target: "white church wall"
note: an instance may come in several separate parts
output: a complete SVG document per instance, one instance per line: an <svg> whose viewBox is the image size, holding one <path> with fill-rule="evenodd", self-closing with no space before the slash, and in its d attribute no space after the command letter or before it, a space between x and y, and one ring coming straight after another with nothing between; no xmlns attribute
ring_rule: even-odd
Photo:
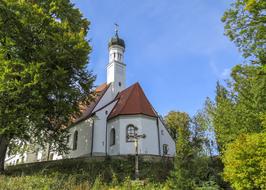
<svg viewBox="0 0 266 190"><path fill-rule="evenodd" d="M159 155L159 151L158 136L157 131L156 118L149 117L142 115L130 115L126 116L120 116L115 119L111 120L108 124L108 154L111 155L134 155L135 153L135 146L134 142L127 142L127 134L126 130L128 125L133 125L137 127L138 129L138 134L143 134L147 135L145 139L140 139L139 142L139 154ZM116 139L120 140L115 142L117 142L115 146L110 146L110 134L111 128L115 128L116 130Z"/></svg>
<svg viewBox="0 0 266 190"><path fill-rule="evenodd" d="M146 138L141 141L140 142L140 154L157 155L159 155L159 149L158 134L157 123L157 119L155 118L142 115L142 124L141 131L139 131L139 134L145 134L146 136Z"/></svg>
<svg viewBox="0 0 266 190"><path fill-rule="evenodd" d="M161 145L160 150L162 156L168 156L173 157L175 154L176 149L175 142L172 138L164 125L160 119L158 119L159 125L160 142ZM168 151L167 155L164 155L163 152L163 147L165 143L168 147Z"/></svg>
<svg viewBox="0 0 266 190"><path fill-rule="evenodd" d="M27 158L28 157L27 153L21 153L23 154L18 153L17 154L6 157L5 162L5 164L6 166L19 164L24 163L28 163Z"/></svg>
<svg viewBox="0 0 266 190"><path fill-rule="evenodd" d="M112 103L101 109L95 113L94 119L94 123L93 136L94 134L93 143L93 155L98 156L105 155L106 153L106 128L107 122L106 124L107 118L116 103L116 101Z"/></svg>
<svg viewBox="0 0 266 190"><path fill-rule="evenodd" d="M109 62L117 61L118 62L122 62L123 64L124 60L124 53L125 49L122 47L117 45L113 45L113 46L109 48Z"/></svg>
<svg viewBox="0 0 266 190"><path fill-rule="evenodd" d="M91 146L92 142L91 143L92 129L92 120L90 119L83 121L72 127L69 130L70 133L68 147L69 145L70 150L68 154L66 155L63 156L67 158L72 158L86 156L90 154L91 150ZM76 131L78 132L77 149L75 150L73 150L74 137L75 130Z"/></svg>
<svg viewBox="0 0 266 190"><path fill-rule="evenodd" d="M98 110L106 105L111 102L115 97L117 95L112 93L112 89L111 86L110 86L105 93L96 106L93 110L93 112L97 111Z"/></svg>
<svg viewBox="0 0 266 190"><path fill-rule="evenodd" d="M19 160L21 156L19 155L14 155L7 157L5 160L5 165L9 166L10 165L14 165L19 162L16 160Z"/></svg>
<svg viewBox="0 0 266 190"><path fill-rule="evenodd" d="M114 81L115 80L114 75L115 74L113 74L115 70L114 71L114 67L112 63L111 65L110 62L107 66L107 84L108 84Z"/></svg>
<svg viewBox="0 0 266 190"><path fill-rule="evenodd" d="M126 127L131 124L137 127L139 132L141 131L141 118L137 116L119 116L120 134L120 149L119 151L121 155L125 155L130 154L134 155L135 153L135 147L134 142L127 142L126 135ZM139 143L140 144L142 140L140 140Z"/></svg>
<svg viewBox="0 0 266 190"><path fill-rule="evenodd" d="M126 88L126 65L122 63L116 63L115 65L114 63L115 74L114 72L115 78L115 79L113 83L113 86L114 90L113 90L115 93L120 92Z"/></svg>
<svg viewBox="0 0 266 190"><path fill-rule="evenodd" d="M27 163L36 162L37 160L37 156L35 152L28 152L24 154L25 157L23 158L25 158L23 162ZM23 159L22 157L21 159Z"/></svg>
<svg viewBox="0 0 266 190"><path fill-rule="evenodd" d="M115 94L125 89L126 87L126 66L124 63L124 47L117 45L112 45L109 49L109 63L107 66L107 84L113 83L112 84L112 90L114 93Z"/></svg>
<svg viewBox="0 0 266 190"><path fill-rule="evenodd" d="M41 161L43 158L44 150L37 150L36 153L36 161Z"/></svg>
<svg viewBox="0 0 266 190"><path fill-rule="evenodd" d="M50 153L49 160L58 160L63 159L63 155L59 154L58 152L52 151Z"/></svg>
<svg viewBox="0 0 266 190"><path fill-rule="evenodd" d="M36 157L37 155L36 154L32 148L34 147L30 146L31 148L31 149L25 152L21 153L18 152L18 153L11 155L8 154L9 151L8 150L5 158L5 165L14 165L23 163L27 163L36 162L37 158Z"/></svg>
<svg viewBox="0 0 266 190"><path fill-rule="evenodd" d="M120 153L120 126L119 121L116 117L115 119L110 120L107 125L107 154L110 155L119 155ZM111 130L114 129L115 129L115 144L111 146L110 144L111 140L110 138Z"/></svg>

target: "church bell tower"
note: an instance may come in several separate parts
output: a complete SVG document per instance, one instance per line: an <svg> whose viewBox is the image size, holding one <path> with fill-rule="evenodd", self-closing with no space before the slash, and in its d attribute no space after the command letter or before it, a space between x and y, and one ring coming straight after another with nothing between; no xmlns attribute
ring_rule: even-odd
<svg viewBox="0 0 266 190"><path fill-rule="evenodd" d="M126 79L126 66L124 62L125 43L123 39L119 38L118 31L118 25L116 24L115 36L111 38L108 44L109 52L109 62L107 66L107 84L111 83L112 87L112 89L115 94L125 89L126 87L126 83L125 85Z"/></svg>

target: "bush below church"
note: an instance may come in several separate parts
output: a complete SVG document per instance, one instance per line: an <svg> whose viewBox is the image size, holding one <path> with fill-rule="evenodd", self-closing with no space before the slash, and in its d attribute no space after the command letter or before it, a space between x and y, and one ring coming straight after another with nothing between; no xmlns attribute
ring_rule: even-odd
<svg viewBox="0 0 266 190"><path fill-rule="evenodd" d="M110 189L115 190L123 190L133 189L131 190L149 189L160 190L164 188L162 183L146 182L136 181L132 181L128 176L124 181L120 183L114 180L112 183L107 183L103 182L101 176L97 177L93 183L89 183L88 181L79 182L78 177L74 175L71 175L66 178L62 178L56 174L57 177L52 176L55 174L49 176L43 175L21 176L10 177L6 176L0 176L0 190L57 190L61 189L68 190L106 190Z"/></svg>
<svg viewBox="0 0 266 190"><path fill-rule="evenodd" d="M96 186L101 186L101 189L107 189L112 187L114 189L123 189L125 185L131 188L129 189L141 189L141 187L151 189L161 189L162 185L169 175L170 170L174 167L172 161L164 160L157 162L144 161L140 158L140 177L142 183L130 183L131 179L134 179L134 157L129 157L126 159L106 159L102 161L86 159L74 159L28 164L24 164L8 167L7 171L7 175L0 178L0 190L5 189L15 189L18 187L19 190L28 189L90 189Z"/></svg>

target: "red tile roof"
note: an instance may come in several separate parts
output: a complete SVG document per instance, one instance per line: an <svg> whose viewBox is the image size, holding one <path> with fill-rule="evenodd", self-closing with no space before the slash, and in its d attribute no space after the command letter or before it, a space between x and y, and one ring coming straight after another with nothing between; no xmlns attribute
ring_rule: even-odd
<svg viewBox="0 0 266 190"><path fill-rule="evenodd" d="M110 85L105 83L103 84L102 84L97 87L96 86L95 93L95 98L93 102L92 102L88 105L82 105L81 108L81 116L76 119L75 119L73 123L75 124L86 119L90 117L94 108L95 108L98 103L109 87Z"/></svg>
<svg viewBox="0 0 266 190"><path fill-rule="evenodd" d="M157 115L154 110L144 93L139 83L136 83L119 93L116 99L117 100L118 100L116 104L107 119L111 119L119 115L129 115L142 114L153 117L157 117Z"/></svg>

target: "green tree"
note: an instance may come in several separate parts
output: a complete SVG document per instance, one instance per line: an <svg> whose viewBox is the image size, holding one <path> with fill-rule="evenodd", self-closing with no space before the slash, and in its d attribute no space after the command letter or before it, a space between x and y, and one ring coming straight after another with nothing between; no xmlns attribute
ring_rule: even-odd
<svg viewBox="0 0 266 190"><path fill-rule="evenodd" d="M251 57L255 58L254 62L261 64L266 64L266 51L265 47L266 41L266 26L265 28L266 20L266 13L265 15L266 4L265 0L236 0L232 5L230 9L225 12L222 20L225 24L225 34L238 46L241 52L242 50L244 58Z"/></svg>
<svg viewBox="0 0 266 190"><path fill-rule="evenodd" d="M188 189L192 189L194 182L192 177L191 176L191 165L193 157L193 152L190 140L191 134L191 132L189 128L190 123L190 119L188 114L184 112L179 112L171 111L165 118L168 127L169 127L172 134L176 141L176 154L174 162L174 169L171 174L171 176L168 181L168 184L171 189L181 189L179 190Z"/></svg>
<svg viewBox="0 0 266 190"><path fill-rule="evenodd" d="M190 118L188 114L184 112L172 111L170 111L165 118L165 120L170 131L170 134L174 140L177 140L178 136L178 130L180 130L180 128L187 128L185 127L189 126L190 120Z"/></svg>
<svg viewBox="0 0 266 190"><path fill-rule="evenodd" d="M89 53L91 48L85 38L88 31L89 22L83 18L79 10L74 7L69 0L49 0L45 1L37 0L33 1L29 0L1 0L0 3L0 110L0 172L2 172L7 146L12 147L13 140L19 140L22 144L29 141L43 145L48 142L61 152L66 150L65 138L68 132L63 128L71 123L71 117L76 114L79 114L79 106L81 102L88 102L91 98L91 90L94 77L86 68Z"/></svg>
<svg viewBox="0 0 266 190"><path fill-rule="evenodd" d="M232 69L231 78L227 81L225 87L218 83L216 89L216 97L214 103L208 99L206 108L215 131L216 138L224 166L224 178L231 183L234 188L239 189L264 189L266 185L261 182L266 180L260 175L265 175L264 164L265 166L265 134L264 127L265 123L266 107L266 51L265 47L266 41L266 16L265 14L266 2L262 0L236 0L232 5L230 9L225 12L222 20L225 24L225 34L235 43L246 59L246 64L237 65ZM253 64L248 64L250 62Z"/></svg>
<svg viewBox="0 0 266 190"><path fill-rule="evenodd" d="M165 116L167 125L174 129L174 133L176 138L176 154L174 162L174 168L168 180L168 184L169 188L174 189L195 189L196 187L200 187L207 184L207 181L211 183L216 181L214 174L214 170L211 166L210 159L209 155L207 155L206 147L209 146L209 140L207 137L207 133L208 128L206 124L205 112L198 112L191 120L188 113L171 111L166 117Z"/></svg>
<svg viewBox="0 0 266 190"><path fill-rule="evenodd" d="M237 65L232 69L231 78L225 87L217 83L216 92L216 97L214 102L207 100L207 110L210 115L215 131L217 143L218 143L219 151L223 152L227 144L233 141L241 134L257 132L261 132L263 128L260 116L265 113L266 107L266 73L265 66L251 65Z"/></svg>
<svg viewBox="0 0 266 190"><path fill-rule="evenodd" d="M241 135L233 142L228 144L224 155L223 160L225 166L223 175L226 180L230 181L233 188L237 190L254 189L266 189L266 132L262 133L257 133L249 134L245 135L245 134Z"/></svg>

